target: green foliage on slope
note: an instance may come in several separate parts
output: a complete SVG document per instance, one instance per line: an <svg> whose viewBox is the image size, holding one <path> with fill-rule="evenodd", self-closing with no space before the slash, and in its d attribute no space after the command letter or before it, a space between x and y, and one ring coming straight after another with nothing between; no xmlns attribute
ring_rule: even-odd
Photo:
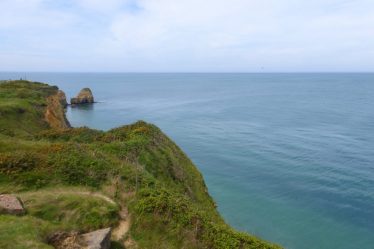
<svg viewBox="0 0 374 249"><path fill-rule="evenodd" d="M40 191L22 193L19 195L27 209L28 214L37 218L48 221L63 230L77 230L86 232L104 227L116 225L118 218L118 213L119 209L117 205L108 202L97 196L91 195L83 190L74 188L76 189L62 189L58 190L54 189L47 189Z"/></svg>
<svg viewBox="0 0 374 249"><path fill-rule="evenodd" d="M32 217L33 216L18 217L7 215L0 215L0 248L7 249L27 249L31 248L46 249L52 249L53 247L48 245L44 242L50 229L48 222Z"/></svg>
<svg viewBox="0 0 374 249"><path fill-rule="evenodd" d="M42 118L45 109L43 99L56 92L56 88L36 83L20 82L0 83L0 192L18 193L24 199L28 210L27 217L16 217L0 216L0 227L6 223L11 223L16 226L23 220L30 219L27 223L40 222L54 228L48 228L46 233L56 229L86 231L113 225L118 221L118 206L105 204L96 199L79 198L73 193L67 193L54 199L52 197L58 188L82 188L97 192L101 192L115 200L119 206L128 208L133 221L129 235L140 248L279 248L252 236L236 231L224 222L215 208L215 204L209 195L201 174L180 148L167 137L155 126L142 121L105 132L83 127L59 130L48 128ZM30 230L30 240L34 243L45 243L45 234L36 234ZM84 210L90 211L88 216L83 215ZM14 89L19 93L13 94L9 89ZM17 107L25 111L22 113L17 112ZM8 238L3 238L3 244ZM54 201L48 202L49 197Z"/></svg>
<svg viewBox="0 0 374 249"><path fill-rule="evenodd" d="M36 132L46 129L48 125L44 120L44 110L47 104L46 101L46 97L57 93L58 88L49 86L49 85L41 83L36 83L30 84L29 82L20 80L21 81L9 81L0 83L0 133L12 136L30 136Z"/></svg>
<svg viewBox="0 0 374 249"><path fill-rule="evenodd" d="M118 219L118 206L95 196L83 195L79 193L83 189L59 189L58 191L51 189L44 189L46 190L31 192L26 192L19 194L27 208L27 215L23 217L12 216L8 215L0 215L0 248L8 249L21 248L54 248L47 245L48 236L54 232L59 231L79 231L86 232L105 227L115 225Z"/></svg>

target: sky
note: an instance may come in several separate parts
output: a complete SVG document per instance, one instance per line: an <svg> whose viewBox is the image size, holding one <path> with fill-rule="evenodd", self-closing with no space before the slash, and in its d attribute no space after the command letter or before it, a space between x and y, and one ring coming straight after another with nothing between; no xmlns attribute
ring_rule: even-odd
<svg viewBox="0 0 374 249"><path fill-rule="evenodd" d="M0 0L0 71L42 71L65 72L374 72L374 0L368 0L121 0Z"/></svg>

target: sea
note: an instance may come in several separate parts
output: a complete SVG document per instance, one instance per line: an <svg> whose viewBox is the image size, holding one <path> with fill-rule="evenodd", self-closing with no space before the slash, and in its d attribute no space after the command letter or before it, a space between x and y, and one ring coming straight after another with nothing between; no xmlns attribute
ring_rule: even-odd
<svg viewBox="0 0 374 249"><path fill-rule="evenodd" d="M67 109L67 117L74 127L86 126L97 129L106 130L140 120L156 124L185 151L203 174L210 193L217 203L219 211L227 222L238 230L245 231L290 249L374 249L374 74L368 73L271 73L265 74L245 73L48 73L2 72L0 79L24 79L56 85L66 93L68 98L73 97L85 86L92 89L97 104Z"/></svg>

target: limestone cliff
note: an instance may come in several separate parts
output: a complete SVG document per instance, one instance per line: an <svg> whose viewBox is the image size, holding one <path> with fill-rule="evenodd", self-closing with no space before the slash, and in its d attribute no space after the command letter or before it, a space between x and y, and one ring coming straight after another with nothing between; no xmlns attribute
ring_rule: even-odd
<svg viewBox="0 0 374 249"><path fill-rule="evenodd" d="M57 94L57 96L59 99L60 103L63 107L64 109L68 104L66 98L66 96L64 92L60 90L59 90Z"/></svg>
<svg viewBox="0 0 374 249"><path fill-rule="evenodd" d="M45 119L52 128L61 129L63 129L70 128L70 124L66 118L65 113L65 108L67 104L65 93L60 90L55 94L48 97L47 98L47 106L45 114Z"/></svg>

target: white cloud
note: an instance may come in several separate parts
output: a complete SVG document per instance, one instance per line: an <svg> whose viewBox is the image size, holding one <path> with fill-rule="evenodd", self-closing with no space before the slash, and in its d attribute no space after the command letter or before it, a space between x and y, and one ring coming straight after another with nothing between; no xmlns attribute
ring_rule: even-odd
<svg viewBox="0 0 374 249"><path fill-rule="evenodd" d="M122 8L122 7L130 2L130 0L81 0L76 0L76 3L81 7L86 9L95 11L100 12L107 12L105 13L112 12L116 12Z"/></svg>
<svg viewBox="0 0 374 249"><path fill-rule="evenodd" d="M374 22L374 2L366 0L347 1L333 0L300 1L294 0L178 0L109 0L105 1L89 0L52 1L48 0L0 0L0 8L6 13L0 16L0 38L5 37L0 43L0 53L14 54L13 71L19 56L19 50L24 54L28 52L53 60L60 59L59 67L63 70L93 70L144 71L257 71L263 67L270 71L290 71L373 70L374 32L372 26ZM26 68L35 61L30 57L24 56L19 66ZM79 64L74 62L90 58L88 62ZM0 68L7 68L11 64L5 65L0 64ZM15 32L29 34L18 36ZM40 65L40 70L47 70Z"/></svg>

